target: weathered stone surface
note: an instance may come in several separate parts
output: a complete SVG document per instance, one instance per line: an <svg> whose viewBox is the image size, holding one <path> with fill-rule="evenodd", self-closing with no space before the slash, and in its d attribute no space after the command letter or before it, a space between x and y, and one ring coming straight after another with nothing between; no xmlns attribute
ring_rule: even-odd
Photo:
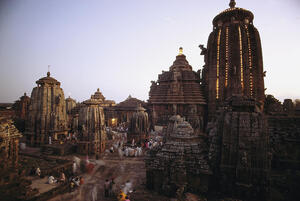
<svg viewBox="0 0 300 201"><path fill-rule="evenodd" d="M178 189L183 188L193 192L204 193L208 191L209 181L211 174L210 168L207 161L207 148L201 137L195 134L194 130L189 123L178 115L172 117L168 126L168 132L166 142L163 146L150 151L146 161L147 187L154 190L170 196L175 194Z"/></svg>
<svg viewBox="0 0 300 201"><path fill-rule="evenodd" d="M108 126L117 126L117 125L122 123L128 125L130 121L131 118L136 111L136 106L140 104L142 107L146 108L147 105L146 102L140 100L129 95L126 100L123 101L116 105L113 105L109 107L105 107L104 109L105 111L105 115L106 121Z"/></svg>
<svg viewBox="0 0 300 201"><path fill-rule="evenodd" d="M78 145L78 152L82 154L99 154L104 151L105 147L106 134L105 129L105 120L103 108L99 106L98 101L94 99L90 99L84 102L84 106L80 108L78 119L79 140Z"/></svg>
<svg viewBox="0 0 300 201"><path fill-rule="evenodd" d="M0 173L2 169L7 169L18 166L19 146L19 140L22 136L21 134L14 125L12 120L6 118L0 117Z"/></svg>
<svg viewBox="0 0 300 201"><path fill-rule="evenodd" d="M20 119L25 120L29 110L30 100L30 96L29 98L25 92L24 95L25 96L20 97L20 100L18 100L14 103L13 107L16 113L16 116Z"/></svg>
<svg viewBox="0 0 300 201"><path fill-rule="evenodd" d="M148 115L145 111L145 110L141 105L137 105L136 110L136 111L132 116L129 123L128 130L127 138L128 142L132 142L133 138L136 143L143 143L146 138L147 138L149 130L149 124Z"/></svg>
<svg viewBox="0 0 300 201"><path fill-rule="evenodd" d="M49 137L50 135L54 139L58 139L59 135L67 135L67 120L65 100L63 91L60 87L60 82L50 76L50 72L48 72L46 77L44 77L36 81L37 87L33 88L31 95L31 102L29 107L28 118L26 123L26 127L25 134L28 144L33 145L40 145L48 143Z"/></svg>
<svg viewBox="0 0 300 201"><path fill-rule="evenodd" d="M271 160L269 146L269 134L267 130L267 123L266 118L262 112L256 110L255 102L256 101L239 96L237 97L233 97L225 103L223 108L219 108L219 114L217 117L216 121L209 131L210 145L209 155L211 167L213 168L217 183L224 194L234 195L240 197L248 199L253 197L259 200L265 200L269 190L269 178L270 164Z"/></svg>
<svg viewBox="0 0 300 201"><path fill-rule="evenodd" d="M195 131L199 133L203 131L204 121L205 108L206 102L202 94L202 90L200 86L200 76L199 72L194 72L186 59L186 56L180 52L173 64L168 71L163 71L158 77L158 81L156 82L152 81L152 83L149 94L149 101L150 117L152 126L157 125L163 126L167 126L170 117L177 114L182 116L186 118L195 130Z"/></svg>
<svg viewBox="0 0 300 201"><path fill-rule="evenodd" d="M242 8L234 7L234 6L223 11L213 19L213 30L210 35L207 44L207 50L203 45L199 46L202 50L201 54L205 56L205 64L203 68L203 83L205 94L208 100L208 111L209 119L212 119L219 105L229 97L236 94L240 94L249 98L255 98L258 102L263 103L265 98L264 77L262 53L260 38L258 30L254 27L253 20L254 17L252 12Z"/></svg>

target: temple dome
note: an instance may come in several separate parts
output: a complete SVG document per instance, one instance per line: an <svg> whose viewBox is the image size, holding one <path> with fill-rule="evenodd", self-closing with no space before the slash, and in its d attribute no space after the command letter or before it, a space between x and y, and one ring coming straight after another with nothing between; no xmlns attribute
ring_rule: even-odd
<svg viewBox="0 0 300 201"><path fill-rule="evenodd" d="M252 23L254 16L252 12L243 8L235 7L235 1L231 1L229 5L231 7L223 11L219 14L213 19L213 23L214 27L215 27L221 24L219 23L224 23L229 22L233 20L244 21L247 19L250 22L248 23Z"/></svg>
<svg viewBox="0 0 300 201"><path fill-rule="evenodd" d="M60 82L55 79L52 77L50 77L50 73L48 70L47 75L48 76L39 79L39 80L36 81L36 84L42 84L40 85L45 84L53 84L60 85Z"/></svg>

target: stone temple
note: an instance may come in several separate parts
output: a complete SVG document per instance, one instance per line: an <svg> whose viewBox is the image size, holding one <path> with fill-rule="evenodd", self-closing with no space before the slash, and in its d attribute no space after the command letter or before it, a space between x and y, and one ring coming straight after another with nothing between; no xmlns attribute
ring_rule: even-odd
<svg viewBox="0 0 300 201"><path fill-rule="evenodd" d="M152 84L150 88L148 105L150 110L150 120L153 125L157 125L166 126L170 117L177 114L185 117L191 124L196 131L197 132L203 131L205 110L206 106L206 102L204 97L202 91L200 84L200 72L194 72L186 59L186 56L182 52L182 48L180 48L180 51L172 65L169 69L169 71L163 71L158 77L158 81L156 82L152 81Z"/></svg>
<svg viewBox="0 0 300 201"><path fill-rule="evenodd" d="M207 48L200 44L205 62L200 81L200 71L194 72L186 60L184 55L180 52L169 72L163 72L159 77L158 82L152 82L149 94L149 104L152 124L165 125L167 121L173 122L171 115L179 115L185 118L190 124L177 123L177 127L168 127L165 134L166 142L157 152L150 154L146 167L148 187L160 191L168 186L173 192L178 191L182 188L189 191L196 188L198 192L221 192L225 194L248 199L265 200L269 190L270 153L268 123L263 111L265 97L264 88L264 76L261 45L258 31L253 24L253 14L249 11L235 6L235 1L231 0L229 9L222 12L213 19L213 30L208 39ZM173 184L179 182L175 177L179 174L182 182L186 180L186 184ZM162 183L158 178L162 177L167 178ZM203 141L195 141L198 137ZM182 171L180 174L175 171ZM181 161L177 158L181 156ZM194 170L190 171L196 165Z"/></svg>
<svg viewBox="0 0 300 201"><path fill-rule="evenodd" d="M25 133L26 138L28 144L33 145L40 145L47 144L50 136L54 139L58 139L60 135L67 135L68 132L67 127L67 122L66 105L64 96L64 92L60 86L60 82L50 76L50 72L48 72L46 77L44 77L36 81L37 87L33 88L31 95L31 100L29 108L28 117L26 124Z"/></svg>
<svg viewBox="0 0 300 201"><path fill-rule="evenodd" d="M165 137L166 137L166 142L161 149L155 149L150 152L146 161L146 166L147 170L146 174L147 178L147 187L166 195L171 196L175 194L178 189L182 188L191 192L207 193L210 178L212 173L208 164L207 155L207 148L203 142L202 136L197 134L189 123L178 115L174 115L170 119Z"/></svg>
<svg viewBox="0 0 300 201"><path fill-rule="evenodd" d="M128 128L127 140L129 143L133 141L139 144L142 144L148 137L149 132L149 128L148 113L146 113L144 108L140 105L142 104L138 104L136 107L136 112L131 116Z"/></svg>
<svg viewBox="0 0 300 201"><path fill-rule="evenodd" d="M84 106L80 108L78 119L78 126L79 140L77 149L79 153L88 155L93 154L97 155L104 151L105 147L106 134L105 129L105 121L104 112L103 108L99 106L100 100L96 99L92 96L91 98L83 102Z"/></svg>

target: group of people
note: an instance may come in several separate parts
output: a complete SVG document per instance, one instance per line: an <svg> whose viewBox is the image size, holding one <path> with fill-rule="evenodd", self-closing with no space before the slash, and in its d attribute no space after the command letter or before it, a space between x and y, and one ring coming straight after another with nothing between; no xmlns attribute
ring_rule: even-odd
<svg viewBox="0 0 300 201"><path fill-rule="evenodd" d="M112 197L113 195L113 187L115 183L113 178L110 180L106 179L105 183L104 184L104 196L107 197Z"/></svg>
<svg viewBox="0 0 300 201"><path fill-rule="evenodd" d="M149 139L151 140L146 140L145 143L145 148L147 149L151 149L158 146L162 146L163 144L163 142L155 139Z"/></svg>
<svg viewBox="0 0 300 201"><path fill-rule="evenodd" d="M61 171L60 176L57 180L54 176L50 175L48 178L48 184L52 184L60 182L63 183L67 182L66 181L66 177L63 171L62 173Z"/></svg>
<svg viewBox="0 0 300 201"><path fill-rule="evenodd" d="M67 136L61 135L58 140L53 140L53 137L51 136L48 137L48 141L49 145L53 144L53 142L55 143L59 142L59 144L63 144L67 142L76 143L78 141L77 136L77 134L75 133L68 133L68 135Z"/></svg>
<svg viewBox="0 0 300 201"><path fill-rule="evenodd" d="M84 180L82 176L78 177L80 176L71 176L69 182L70 180L70 191L73 191L75 188L80 186L84 184Z"/></svg>

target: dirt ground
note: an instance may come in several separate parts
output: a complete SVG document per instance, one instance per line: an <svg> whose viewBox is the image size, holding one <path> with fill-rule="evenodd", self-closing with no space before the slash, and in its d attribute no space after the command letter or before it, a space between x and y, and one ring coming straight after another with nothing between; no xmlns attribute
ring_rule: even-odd
<svg viewBox="0 0 300 201"><path fill-rule="evenodd" d="M75 191L61 195L59 195L51 199L51 201L108 201L113 201L117 200L117 195L123 187L126 181L128 180L132 183L134 191L129 195L131 201L148 201L152 200L159 201L168 201L173 200L167 197L161 196L153 192L147 190L145 186L146 180L144 157L124 157L122 161L116 153L107 153L101 160L89 160L96 165L92 173L83 175L84 179L84 184L76 189ZM107 198L104 197L104 183L106 179L110 179L114 178L115 185L114 185L113 189L115 196Z"/></svg>

